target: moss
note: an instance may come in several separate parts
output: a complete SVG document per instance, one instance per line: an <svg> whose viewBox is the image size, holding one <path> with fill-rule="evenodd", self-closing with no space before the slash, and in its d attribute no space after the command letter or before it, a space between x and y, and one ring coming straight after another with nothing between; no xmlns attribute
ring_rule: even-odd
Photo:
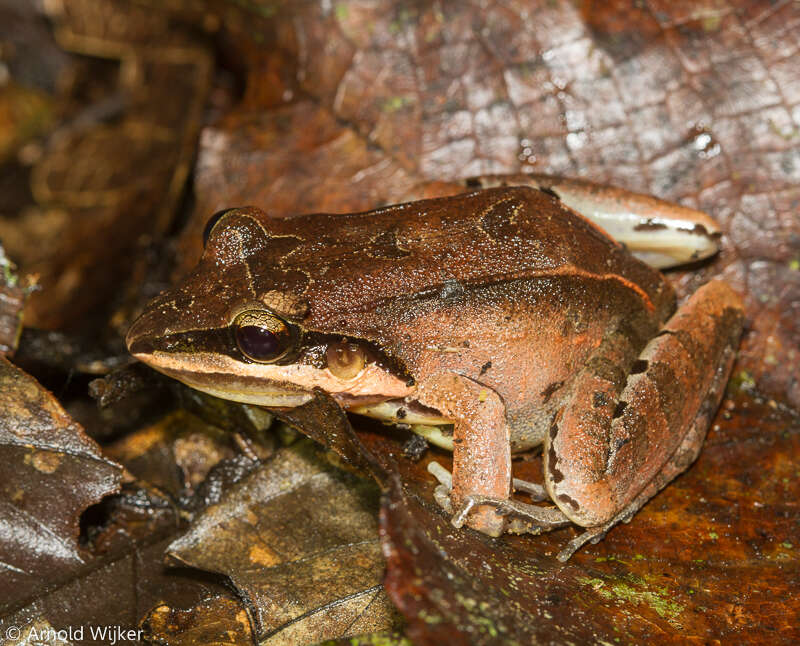
<svg viewBox="0 0 800 646"><path fill-rule="evenodd" d="M408 96L402 96L397 95L386 98L382 105L382 111L390 113L396 112L413 103L413 98Z"/></svg>
<svg viewBox="0 0 800 646"><path fill-rule="evenodd" d="M350 646L413 646L412 642L397 632L383 632L360 635L349 639ZM341 643L339 640L329 640L320 643L316 646L330 646Z"/></svg>
<svg viewBox="0 0 800 646"><path fill-rule="evenodd" d="M650 586L641 578L630 574L622 580L608 581L598 578L592 578L586 577L577 579L580 584L592 587L601 597L610 600L638 604L644 603L654 610L659 616L673 623L686 607L670 598L669 590L662 586Z"/></svg>
<svg viewBox="0 0 800 646"><path fill-rule="evenodd" d="M443 618L441 615L434 613L430 613L424 609L419 612L418 616L421 620L430 625L438 624L443 622Z"/></svg>
<svg viewBox="0 0 800 646"><path fill-rule="evenodd" d="M334 11L336 16L337 20L341 21L347 19L349 15L349 7L344 3L340 3L342 4L337 4Z"/></svg>
<svg viewBox="0 0 800 646"><path fill-rule="evenodd" d="M751 373L745 370L740 370L731 377L728 388L732 391L744 390L749 391L754 389L756 385L755 379Z"/></svg>
<svg viewBox="0 0 800 646"><path fill-rule="evenodd" d="M719 30L721 23L721 15L718 13L714 13L706 16L702 18L702 24L704 31L709 32L714 32Z"/></svg>

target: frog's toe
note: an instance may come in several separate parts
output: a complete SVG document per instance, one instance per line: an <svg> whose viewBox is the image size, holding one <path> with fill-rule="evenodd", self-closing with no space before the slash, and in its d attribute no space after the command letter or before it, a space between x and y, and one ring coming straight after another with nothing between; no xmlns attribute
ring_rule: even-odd
<svg viewBox="0 0 800 646"><path fill-rule="evenodd" d="M453 513L453 508L450 496L450 489L441 483L435 488L433 496L435 501L446 513L451 514Z"/></svg>
<svg viewBox="0 0 800 646"><path fill-rule="evenodd" d="M571 524L570 520L557 507L542 507L524 503L511 499L499 499L481 496L468 496L458 511L453 517L452 524L457 527L462 527L471 510L477 506L489 506L494 507L496 515L509 517L507 531L514 533L525 533L538 534Z"/></svg>
<svg viewBox="0 0 800 646"><path fill-rule="evenodd" d="M454 511L450 495L452 488L452 476L449 471L433 460L426 468L440 483L434 490L434 501L448 513L452 515L451 521L454 527L461 528L465 524L472 510L478 506L487 505L493 507L497 516L511 516L507 529L511 533L526 533L537 534L570 524L564 513L555 507L541 507L524 503L510 499L502 499L476 495L467 496L462 502L457 511ZM515 490L525 492L535 501L541 501L548 498L548 494L542 485L515 478L512 483Z"/></svg>
<svg viewBox="0 0 800 646"><path fill-rule="evenodd" d="M557 559L561 562L565 562L571 558L575 552L587 543L596 544L601 541L609 530L617 521L593 528L589 528L568 542L566 546L557 554Z"/></svg>
<svg viewBox="0 0 800 646"><path fill-rule="evenodd" d="M527 493L534 502L538 502L548 500L549 496L544 486L531 482L516 478L513 478L512 482L513 490Z"/></svg>
<svg viewBox="0 0 800 646"><path fill-rule="evenodd" d="M540 502L550 498L544 486L539 484L517 478L513 478L512 483L513 489L516 491L527 493L534 502ZM439 481L440 485L445 486L449 492L452 487L452 476L450 472L435 461L428 464L427 470Z"/></svg>
<svg viewBox="0 0 800 646"><path fill-rule="evenodd" d="M449 492L452 488L452 476L450 472L435 461L431 461L427 466L427 471L433 475L440 484L440 485L445 487Z"/></svg>
<svg viewBox="0 0 800 646"><path fill-rule="evenodd" d="M453 508L450 496L452 488L452 476L450 472L435 461L428 463L427 469L439 482L434 491L433 496L435 501L447 514L453 514Z"/></svg>

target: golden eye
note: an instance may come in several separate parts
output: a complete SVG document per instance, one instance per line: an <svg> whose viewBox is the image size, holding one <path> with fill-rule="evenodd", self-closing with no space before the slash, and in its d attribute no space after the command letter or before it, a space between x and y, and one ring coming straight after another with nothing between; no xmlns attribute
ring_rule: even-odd
<svg viewBox="0 0 800 646"><path fill-rule="evenodd" d="M267 363L276 361L285 355L293 346L294 336L288 324L278 317L264 310L249 310L241 313L237 316L232 325L235 340L240 351L248 358L257 362Z"/></svg>
<svg viewBox="0 0 800 646"><path fill-rule="evenodd" d="M330 372L336 377L343 380L351 380L360 374L364 367L366 362L366 357L364 351L355 343L343 341L337 343L333 343L329 345L326 351L327 366Z"/></svg>

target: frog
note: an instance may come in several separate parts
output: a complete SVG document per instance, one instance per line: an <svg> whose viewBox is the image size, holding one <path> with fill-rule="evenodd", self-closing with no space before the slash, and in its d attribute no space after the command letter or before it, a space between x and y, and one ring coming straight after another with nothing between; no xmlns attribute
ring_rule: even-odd
<svg viewBox="0 0 800 646"><path fill-rule="evenodd" d="M125 341L133 357L197 390L222 398L278 411L303 406L321 391L343 410L411 428L452 453L452 472L431 461L433 497L454 525L497 537L506 532L537 534L573 524L583 529L556 556L563 562L589 541L597 543L616 524L629 521L644 504L695 461L725 389L742 331L743 307L739 295L723 280L709 280L678 306L675 291L660 269L713 256L719 248L720 229L706 213L641 194L584 180L535 175L473 177L460 184L459 192L347 214L314 213L284 219L252 206L224 209L208 219L200 262L180 282L151 301L130 327ZM541 449L543 485L513 478L513 456Z"/></svg>

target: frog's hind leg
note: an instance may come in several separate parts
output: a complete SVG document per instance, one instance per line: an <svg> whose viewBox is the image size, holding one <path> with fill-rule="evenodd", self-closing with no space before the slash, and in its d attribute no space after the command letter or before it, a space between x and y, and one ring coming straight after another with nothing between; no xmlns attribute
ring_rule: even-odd
<svg viewBox="0 0 800 646"><path fill-rule="evenodd" d="M577 378L568 401L555 416L544 445L545 483L553 501L575 523L589 529L569 544L559 557L564 560L588 540L597 541L617 522L629 520L644 503L690 465L698 454L708 426L719 403L730 371L743 324L740 299L725 283L714 281L701 288L685 303L641 353L623 379L624 367L616 363L613 345L600 345L601 356L595 356Z"/></svg>
<svg viewBox="0 0 800 646"><path fill-rule="evenodd" d="M699 454L708 427L716 410L716 404L710 405L712 399L707 398L690 429L677 451L671 456L668 462L645 488L623 511L609 521L600 526L589 528L570 541L559 553L557 557L562 562L566 561L579 549L587 543L597 544L612 527L620 522L629 522L638 510L651 498L692 464ZM718 371L719 380L709 392L721 392L727 380L727 372Z"/></svg>
<svg viewBox="0 0 800 646"><path fill-rule="evenodd" d="M703 212L617 187L594 183L586 180L536 174L477 176L466 180L466 186L488 188L499 186L530 186L548 193L607 232L611 237L625 245L634 256L656 268L674 267L709 257L718 251L720 232L718 224Z"/></svg>

